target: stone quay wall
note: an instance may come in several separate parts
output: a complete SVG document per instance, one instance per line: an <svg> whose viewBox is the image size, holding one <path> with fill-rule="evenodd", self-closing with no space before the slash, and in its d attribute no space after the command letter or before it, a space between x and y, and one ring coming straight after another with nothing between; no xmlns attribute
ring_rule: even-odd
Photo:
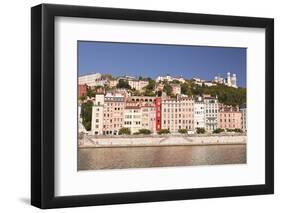
<svg viewBox="0 0 281 213"><path fill-rule="evenodd" d="M143 136L139 135L123 136L115 136L111 137L105 136L89 136L91 135L84 136L84 138L79 140L79 148L104 147L115 147L148 146L168 146L191 145L221 145L232 144L230 145L239 144L246 144L246 135L241 134L237 134L229 135L202 135L198 136L198 135L194 136L178 135L155 135Z"/></svg>

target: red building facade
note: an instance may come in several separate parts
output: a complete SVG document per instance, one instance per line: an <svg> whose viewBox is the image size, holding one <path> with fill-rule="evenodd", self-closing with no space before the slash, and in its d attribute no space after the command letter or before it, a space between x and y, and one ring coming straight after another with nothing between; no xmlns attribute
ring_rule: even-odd
<svg viewBox="0 0 281 213"><path fill-rule="evenodd" d="M81 85L79 85L78 92L79 97L84 96L88 95L87 94L88 86L85 84Z"/></svg>
<svg viewBox="0 0 281 213"><path fill-rule="evenodd" d="M161 99L162 98L158 97L156 99L156 131L159 131L161 128Z"/></svg>

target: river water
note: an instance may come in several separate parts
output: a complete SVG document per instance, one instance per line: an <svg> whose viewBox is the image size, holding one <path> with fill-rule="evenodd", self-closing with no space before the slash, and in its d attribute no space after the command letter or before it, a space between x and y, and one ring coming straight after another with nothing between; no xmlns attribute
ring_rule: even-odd
<svg viewBox="0 0 281 213"><path fill-rule="evenodd" d="M229 164L242 164L246 163L246 145L207 145L205 146L173 146L151 147L135 147L101 148L88 148L78 149L78 170L114 169L135 168L163 167L174 166L212 165Z"/></svg>

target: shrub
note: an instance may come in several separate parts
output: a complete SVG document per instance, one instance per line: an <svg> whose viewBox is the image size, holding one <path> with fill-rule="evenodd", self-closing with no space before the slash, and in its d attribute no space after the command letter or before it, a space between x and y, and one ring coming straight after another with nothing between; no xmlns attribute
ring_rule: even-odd
<svg viewBox="0 0 281 213"><path fill-rule="evenodd" d="M130 135L131 134L131 130L128 128L121 128L118 133L120 135Z"/></svg>
<svg viewBox="0 0 281 213"><path fill-rule="evenodd" d="M238 128L234 129L234 132L241 133L243 133L243 130L242 130Z"/></svg>
<svg viewBox="0 0 281 213"><path fill-rule="evenodd" d="M197 134L204 134L206 132L205 128L197 128L196 131Z"/></svg>
<svg viewBox="0 0 281 213"><path fill-rule="evenodd" d="M217 134L225 131L223 130L225 129L217 128L219 129L216 129L212 132L216 134Z"/></svg>
<svg viewBox="0 0 281 213"><path fill-rule="evenodd" d="M239 133L243 133L243 130L239 129L240 128L236 128L234 129L226 129L227 132L234 132Z"/></svg>
<svg viewBox="0 0 281 213"><path fill-rule="evenodd" d="M158 134L161 134L159 135L164 134L169 134L171 132L167 129L160 129L158 132Z"/></svg>
<svg viewBox="0 0 281 213"><path fill-rule="evenodd" d="M143 134L148 135L152 133L149 129L140 129L138 133L141 134Z"/></svg>
<svg viewBox="0 0 281 213"><path fill-rule="evenodd" d="M187 129L179 129L178 132L182 134L186 134L187 133Z"/></svg>

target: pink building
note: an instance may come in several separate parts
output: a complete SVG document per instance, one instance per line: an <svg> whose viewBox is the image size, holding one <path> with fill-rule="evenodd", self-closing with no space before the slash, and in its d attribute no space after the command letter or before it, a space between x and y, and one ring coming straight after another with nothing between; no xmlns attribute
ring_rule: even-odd
<svg viewBox="0 0 281 213"><path fill-rule="evenodd" d="M178 99L167 98L169 99L164 99L162 100L161 115L162 115L161 120L161 125L162 129L167 129L171 131L172 132L176 132L180 129L194 130L194 101L192 97L182 97Z"/></svg>
<svg viewBox="0 0 281 213"><path fill-rule="evenodd" d="M152 132L156 132L156 99L155 97L139 96L131 96L127 97L125 104L126 106L126 108L134 107L138 107L140 109L141 115L141 124L140 128L144 129L148 129ZM137 127L133 128L131 129L137 130ZM127 109L127 115L129 113Z"/></svg>
<svg viewBox="0 0 281 213"><path fill-rule="evenodd" d="M125 105L124 96L120 94L115 94L107 93L104 97L103 119L103 134L106 135L117 135L119 130L123 127L124 123L124 111Z"/></svg>
<svg viewBox="0 0 281 213"><path fill-rule="evenodd" d="M224 129L242 129L241 121L242 117L242 113L240 112L238 107L234 107L230 106L221 105L219 109L219 116L218 123L218 127Z"/></svg>

